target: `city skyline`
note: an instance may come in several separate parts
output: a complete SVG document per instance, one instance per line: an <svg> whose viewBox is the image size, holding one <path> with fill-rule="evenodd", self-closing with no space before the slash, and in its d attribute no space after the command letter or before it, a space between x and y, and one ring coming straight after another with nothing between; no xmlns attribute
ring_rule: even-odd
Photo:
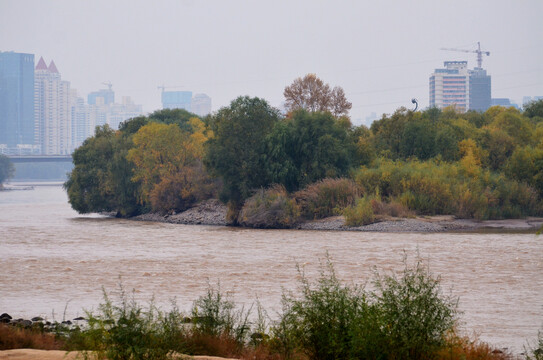
<svg viewBox="0 0 543 360"><path fill-rule="evenodd" d="M91 4L67 1L3 0L0 4L0 48L4 51L27 52L54 59L66 78L83 94L96 90L105 82L112 82L118 94L132 96L135 102L143 105L144 113L161 109L160 85L207 94L212 98L214 111L241 95L259 96L279 108L283 101L283 89L295 79L314 72L325 82L343 87L347 97L354 105L350 113L354 122L371 114L391 113L400 106L412 107L411 98L417 98L422 108L428 107L428 75L445 61L467 61L470 68L476 65L476 55L441 51L444 46L475 50L478 40L491 55L484 58L483 68L493 77L492 98L510 98L520 104L523 97L543 95L543 51L540 45L543 32L537 15L543 11L543 1L512 2L506 1L458 1L447 3L424 0L414 4L397 1L388 1L371 4L349 1L328 2L320 1L273 2L221 1L162 1L157 3L97 0Z"/></svg>

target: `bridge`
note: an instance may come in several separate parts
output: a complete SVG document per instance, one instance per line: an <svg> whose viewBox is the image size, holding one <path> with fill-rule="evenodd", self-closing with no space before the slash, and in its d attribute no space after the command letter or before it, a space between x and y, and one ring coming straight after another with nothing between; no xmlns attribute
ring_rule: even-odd
<svg viewBox="0 0 543 360"><path fill-rule="evenodd" d="M56 162L72 162L72 155L9 155L8 157L12 163L35 163Z"/></svg>

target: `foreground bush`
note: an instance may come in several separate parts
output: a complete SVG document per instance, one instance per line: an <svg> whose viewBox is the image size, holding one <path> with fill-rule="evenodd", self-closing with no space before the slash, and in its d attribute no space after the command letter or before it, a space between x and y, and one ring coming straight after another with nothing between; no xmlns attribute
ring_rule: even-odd
<svg viewBox="0 0 543 360"><path fill-rule="evenodd" d="M182 341L182 319L175 308L169 313L165 314L161 312L151 303L147 309L142 308L134 299L128 299L121 286L121 294L118 303L112 302L104 290L104 303L99 305L99 314L87 313L88 321L88 327L80 331L71 332L67 346L73 350L77 349L84 350L84 359L104 359L119 360L130 359L134 360L143 359L170 359L173 351L184 351L184 345Z"/></svg>
<svg viewBox="0 0 543 360"><path fill-rule="evenodd" d="M400 278L394 275L384 276L377 275L374 281L377 291L372 295L379 310L381 324L387 351L388 358L401 359L422 359L435 358L440 349L446 346L446 335L453 330L458 314L457 310L458 300L442 293L439 277L434 277L419 259L414 266L408 266L404 259L405 266Z"/></svg>
<svg viewBox="0 0 543 360"><path fill-rule="evenodd" d="M532 346L525 347L525 356L526 360L543 360L543 331L539 331L538 336L537 343Z"/></svg>
<svg viewBox="0 0 543 360"><path fill-rule="evenodd" d="M457 299L442 293L439 278L432 275L420 259L410 266L404 258L404 269L399 274L374 275L372 289L341 283L331 262L328 258L317 279L312 282L299 268L300 280L298 291L283 293L283 312L268 327L265 312L258 306L258 319L250 321L251 309L239 308L217 288L209 287L206 293L194 302L190 318L184 317L175 306L168 312L159 311L152 303L145 308L126 296L122 290L118 302L112 302L104 291L104 301L96 314L87 313L88 325L57 334L64 343L55 342L54 349L61 345L67 350L80 350L85 359L163 359L178 358L178 354L207 355L248 359L408 359L493 360L508 359L510 355L464 337L457 336L454 330L458 318ZM55 341L51 334L23 332L15 328L4 331L6 327L0 325L0 343L4 348L16 335L23 334L25 339L42 335L49 341ZM541 360L543 340L540 334L539 344L527 351L526 360ZM42 340L31 342L19 340L9 347L45 348Z"/></svg>
<svg viewBox="0 0 543 360"><path fill-rule="evenodd" d="M354 204L359 195L359 191L357 186L352 180L345 178L327 178L312 184L301 190L294 193L293 196L300 207L302 216L307 219L318 219L340 214L343 209Z"/></svg>
<svg viewBox="0 0 543 360"><path fill-rule="evenodd" d="M294 200L289 198L288 194L282 185L275 185L270 188L258 190L253 196L246 200L240 213L238 221L240 225L244 226L260 228L288 228L293 226L299 219L299 209Z"/></svg>
<svg viewBox="0 0 543 360"><path fill-rule="evenodd" d="M359 288L342 285L329 262L314 285L302 275L299 295L287 294L283 300L283 314L274 329L280 351L287 355L302 353L311 359L434 359L438 357L438 353L446 344L446 335L453 330L457 317L457 300L442 294L439 279L432 276L419 259L413 267L406 264L401 277L390 275L381 276L377 274L374 283L377 290L369 292Z"/></svg>

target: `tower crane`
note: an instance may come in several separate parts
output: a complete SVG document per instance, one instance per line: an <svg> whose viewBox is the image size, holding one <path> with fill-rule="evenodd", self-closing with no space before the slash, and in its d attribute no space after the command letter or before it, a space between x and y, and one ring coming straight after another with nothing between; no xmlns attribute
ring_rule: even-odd
<svg viewBox="0 0 543 360"><path fill-rule="evenodd" d="M103 85L107 85L110 92L111 90L112 92L112 86L113 84L109 81L107 82L102 82Z"/></svg>
<svg viewBox="0 0 543 360"><path fill-rule="evenodd" d="M161 86L157 86L157 89L162 90L163 93L166 90L164 89L177 88L181 88L184 86L167 86L163 85Z"/></svg>
<svg viewBox="0 0 543 360"><path fill-rule="evenodd" d="M439 50L445 50L462 52L473 53L477 53L477 58L478 68L482 70L482 56L483 54L487 56L489 56L491 52L481 50L480 42L477 42L478 46L478 49L474 50L457 49L453 48L442 48Z"/></svg>

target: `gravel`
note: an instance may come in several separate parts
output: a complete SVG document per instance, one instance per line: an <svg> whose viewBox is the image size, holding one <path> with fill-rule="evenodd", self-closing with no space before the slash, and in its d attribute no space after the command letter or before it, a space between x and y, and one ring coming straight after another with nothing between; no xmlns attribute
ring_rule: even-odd
<svg viewBox="0 0 543 360"><path fill-rule="evenodd" d="M439 216L408 218L388 218L365 226L353 227L345 226L344 216L336 216L318 220L304 222L297 225L296 229L307 230L355 231L379 232L437 232L466 231L484 229L490 229L524 231L534 231L543 226L543 218L537 218L479 221L471 219L457 219L452 216ZM184 212L168 214L149 213L130 218L133 220L162 222L178 224L227 226L226 215L227 210L226 206L216 199L211 199L202 202Z"/></svg>

